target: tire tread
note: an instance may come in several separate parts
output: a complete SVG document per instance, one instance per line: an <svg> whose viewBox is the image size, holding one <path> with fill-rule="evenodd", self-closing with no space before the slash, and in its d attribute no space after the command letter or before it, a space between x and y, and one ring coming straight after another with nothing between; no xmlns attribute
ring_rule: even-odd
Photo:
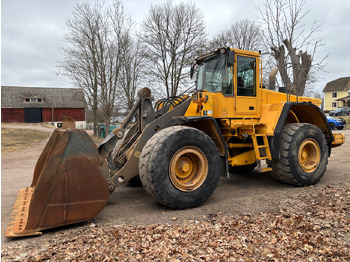
<svg viewBox="0 0 350 262"><path fill-rule="evenodd" d="M206 196L203 196L203 199L196 204L184 204L180 201L169 201L164 197L167 193L162 191L166 190L160 185L162 183L158 180L165 179L158 174L164 174L164 167L168 166L168 164L161 156L165 155L167 150L172 146L170 145L181 138L181 134L186 130L186 136L190 139L194 139L200 136L200 139L204 139L203 143L205 143L216 150L214 156L216 163L220 163L220 159L218 151L214 142L211 138L201 131L190 127L178 126L173 126L162 130L155 134L145 145L140 156L139 167L140 179L147 193L153 197L156 201L165 206L176 209L190 208L202 204L213 192L217 185L220 176L219 171L219 167L215 167L219 174L216 182L212 185Z"/></svg>
<svg viewBox="0 0 350 262"><path fill-rule="evenodd" d="M283 127L281 136L280 149L280 159L274 160L273 165L273 169L271 175L280 181L284 183L300 186L315 184L322 178L323 174L328 163L328 159L326 156L324 162L319 165L323 173L314 180L306 183L298 178L293 172L291 168L289 156L290 156L291 144L296 134L304 131L302 130L307 128L311 129L310 133L314 131L316 135L318 127L305 123L292 123L287 125ZM326 141L322 133L324 145L320 145L324 148L326 147Z"/></svg>

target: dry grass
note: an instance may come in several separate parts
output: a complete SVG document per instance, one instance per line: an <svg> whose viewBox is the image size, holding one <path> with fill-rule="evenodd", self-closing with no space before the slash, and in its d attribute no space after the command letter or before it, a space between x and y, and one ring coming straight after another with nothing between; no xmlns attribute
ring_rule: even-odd
<svg viewBox="0 0 350 262"><path fill-rule="evenodd" d="M47 132L29 129L19 128L11 128L1 127L1 153L2 155L22 150L32 146L37 143L41 141L50 137L51 133ZM103 141L103 138L99 138L88 132L93 141L98 145ZM26 123L21 125L26 126ZM20 124L17 125L20 126ZM53 126L48 126L51 127Z"/></svg>
<svg viewBox="0 0 350 262"><path fill-rule="evenodd" d="M10 153L19 151L29 147L45 139L49 138L51 134L47 132L33 130L29 129L13 128L1 128L1 153L2 155Z"/></svg>

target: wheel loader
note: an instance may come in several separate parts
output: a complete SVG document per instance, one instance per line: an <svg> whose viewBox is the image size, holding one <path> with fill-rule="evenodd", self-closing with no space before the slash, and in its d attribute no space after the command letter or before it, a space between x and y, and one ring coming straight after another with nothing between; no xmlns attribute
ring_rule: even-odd
<svg viewBox="0 0 350 262"><path fill-rule="evenodd" d="M195 59L191 69L191 78L196 71L196 90L193 94L161 100L153 105L150 88L143 88L138 93L138 99L120 126L109 134L98 148L86 132L74 128L74 121L66 119L62 127L55 130L39 158L34 170L32 184L28 187L20 190L17 197L6 233L6 237L18 237L42 234L43 230L88 220L98 215L105 206L109 196L115 189L133 179L140 179L145 190L157 201L164 206L175 209L183 209L195 207L204 203L212 194L217 186L220 176L227 176L231 173L249 172L254 169L260 172L269 172L280 181L297 186L306 186L316 184L324 175L332 147L340 146L345 140L344 134L332 134L324 114L319 107L321 100L313 98L297 96L274 90L274 79L278 69L271 70L269 88L265 88L262 83L262 65L259 53L229 48L221 48Z"/></svg>

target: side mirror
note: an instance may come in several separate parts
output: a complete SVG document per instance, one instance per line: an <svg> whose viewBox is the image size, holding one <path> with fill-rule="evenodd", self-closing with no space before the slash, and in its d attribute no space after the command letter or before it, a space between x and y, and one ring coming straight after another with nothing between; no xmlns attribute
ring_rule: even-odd
<svg viewBox="0 0 350 262"><path fill-rule="evenodd" d="M228 53L227 58L227 66L230 67L234 65L235 57L235 52L232 50L231 49Z"/></svg>

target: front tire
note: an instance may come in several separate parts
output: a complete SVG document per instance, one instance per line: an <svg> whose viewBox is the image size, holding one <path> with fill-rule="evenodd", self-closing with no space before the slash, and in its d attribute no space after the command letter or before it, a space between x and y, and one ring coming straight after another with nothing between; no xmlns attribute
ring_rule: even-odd
<svg viewBox="0 0 350 262"><path fill-rule="evenodd" d="M146 191L152 196L161 204L168 207L176 209L182 209L195 207L205 202L212 194L217 186L220 176L220 158L218 150L215 144L211 138L201 131L194 128L181 126L174 126L162 130L156 134L147 142L140 155L139 170L141 181Z"/></svg>
<svg viewBox="0 0 350 262"><path fill-rule="evenodd" d="M316 184L321 179L325 172L328 162L328 146L324 135L318 127L307 123L291 123L283 127L281 135L280 159L274 159L273 164L272 176L285 183L301 186L304 186Z"/></svg>

